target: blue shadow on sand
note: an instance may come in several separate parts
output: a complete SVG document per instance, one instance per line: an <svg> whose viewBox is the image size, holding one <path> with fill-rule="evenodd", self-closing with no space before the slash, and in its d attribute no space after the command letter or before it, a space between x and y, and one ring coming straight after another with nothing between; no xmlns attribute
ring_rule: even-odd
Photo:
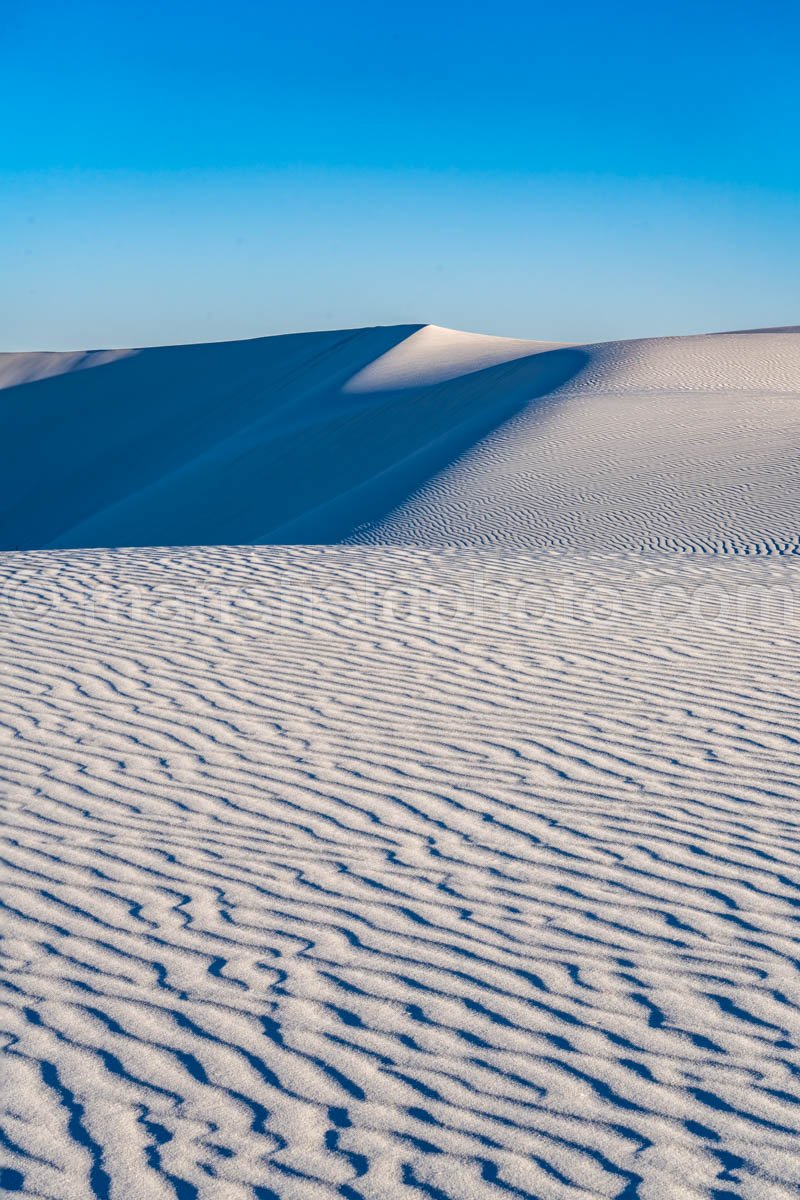
<svg viewBox="0 0 800 1200"><path fill-rule="evenodd" d="M423 327L412 325L270 337L248 341L139 350L105 364L12 386L0 391L0 413L6 434L0 454L0 549L152 545L326 543L342 541L359 526L377 522L482 438L525 407L567 382L586 362L585 353L572 347L535 353L429 385L350 391L346 385L357 373Z"/></svg>

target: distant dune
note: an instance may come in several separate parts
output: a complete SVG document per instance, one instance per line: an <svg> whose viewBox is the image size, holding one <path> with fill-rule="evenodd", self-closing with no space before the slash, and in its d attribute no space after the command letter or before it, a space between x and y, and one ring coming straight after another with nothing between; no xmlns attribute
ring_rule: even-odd
<svg viewBox="0 0 800 1200"><path fill-rule="evenodd" d="M263 338L244 342L86 353L0 355L0 401L5 435L0 462L0 549L159 545L364 542L430 545L492 545L523 548L660 549L696 552L785 553L797 550L800 514L800 333L793 329L565 347L411 325Z"/></svg>

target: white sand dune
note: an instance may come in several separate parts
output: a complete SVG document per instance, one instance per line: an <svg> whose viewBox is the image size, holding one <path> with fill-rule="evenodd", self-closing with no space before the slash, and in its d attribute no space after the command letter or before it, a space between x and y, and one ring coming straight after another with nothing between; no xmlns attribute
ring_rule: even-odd
<svg viewBox="0 0 800 1200"><path fill-rule="evenodd" d="M800 524L800 333L790 330L647 340L571 348L460 333L429 326L404 326L90 355L0 355L0 403L8 435L0 464L0 547L10 549L131 545L366 542L674 550L691 552L794 553Z"/></svg>
<svg viewBox="0 0 800 1200"><path fill-rule="evenodd" d="M6 443L0 510L0 565L0 1004L0 1192L54 1200L394 1200L612 1200L787 1200L800 1194L800 724L797 452L800 334L790 330L563 348L413 326L96 355L13 355L0 362ZM320 545L212 545L232 541L387 543ZM205 543L157 550L145 542Z"/></svg>

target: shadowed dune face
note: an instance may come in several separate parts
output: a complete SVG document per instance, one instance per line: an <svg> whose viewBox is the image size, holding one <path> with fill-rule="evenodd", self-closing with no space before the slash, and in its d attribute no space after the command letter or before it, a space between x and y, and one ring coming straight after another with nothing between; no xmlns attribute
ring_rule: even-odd
<svg viewBox="0 0 800 1200"><path fill-rule="evenodd" d="M339 540L364 521L376 521L472 444L533 399L560 385L585 362L581 352L516 341L401 326L330 333L291 335L244 342L133 351L86 371L86 356L9 356L4 377L13 384L0 394L4 422L10 433L3 456L0 547L16 548Z"/></svg>
<svg viewBox="0 0 800 1200"><path fill-rule="evenodd" d="M5 426L14 433L5 446L8 461L3 463L2 544L32 548L52 545L132 542L142 544L170 541L214 541L215 530L199 531L205 520L218 525L232 507L247 517L253 502L239 486L228 499L224 513L209 512L209 476L248 454L241 432L259 421L268 424L273 443L294 422L299 427L321 382L333 393L367 360L377 357L415 330L412 326L394 329L280 337L243 342L140 350L89 371L75 371L65 356L55 356L66 372L0 392ZM186 471L204 455L212 458L205 472L195 469L195 491L190 494ZM147 488L160 487L159 504L148 506ZM242 536L219 539L249 541L253 531L240 529ZM38 354L32 366L39 373L47 368ZM14 356L17 376L23 372L19 356Z"/></svg>

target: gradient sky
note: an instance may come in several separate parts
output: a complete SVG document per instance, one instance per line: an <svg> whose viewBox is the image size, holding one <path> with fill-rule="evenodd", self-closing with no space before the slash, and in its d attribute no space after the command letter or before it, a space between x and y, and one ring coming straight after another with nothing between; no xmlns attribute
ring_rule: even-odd
<svg viewBox="0 0 800 1200"><path fill-rule="evenodd" d="M407 3L168 0L5 0L0 40L0 349L65 348L213 340L308 329L423 321L494 333L572 341L800 323L800 90L796 82L800 11L794 0L645 3Z"/></svg>

